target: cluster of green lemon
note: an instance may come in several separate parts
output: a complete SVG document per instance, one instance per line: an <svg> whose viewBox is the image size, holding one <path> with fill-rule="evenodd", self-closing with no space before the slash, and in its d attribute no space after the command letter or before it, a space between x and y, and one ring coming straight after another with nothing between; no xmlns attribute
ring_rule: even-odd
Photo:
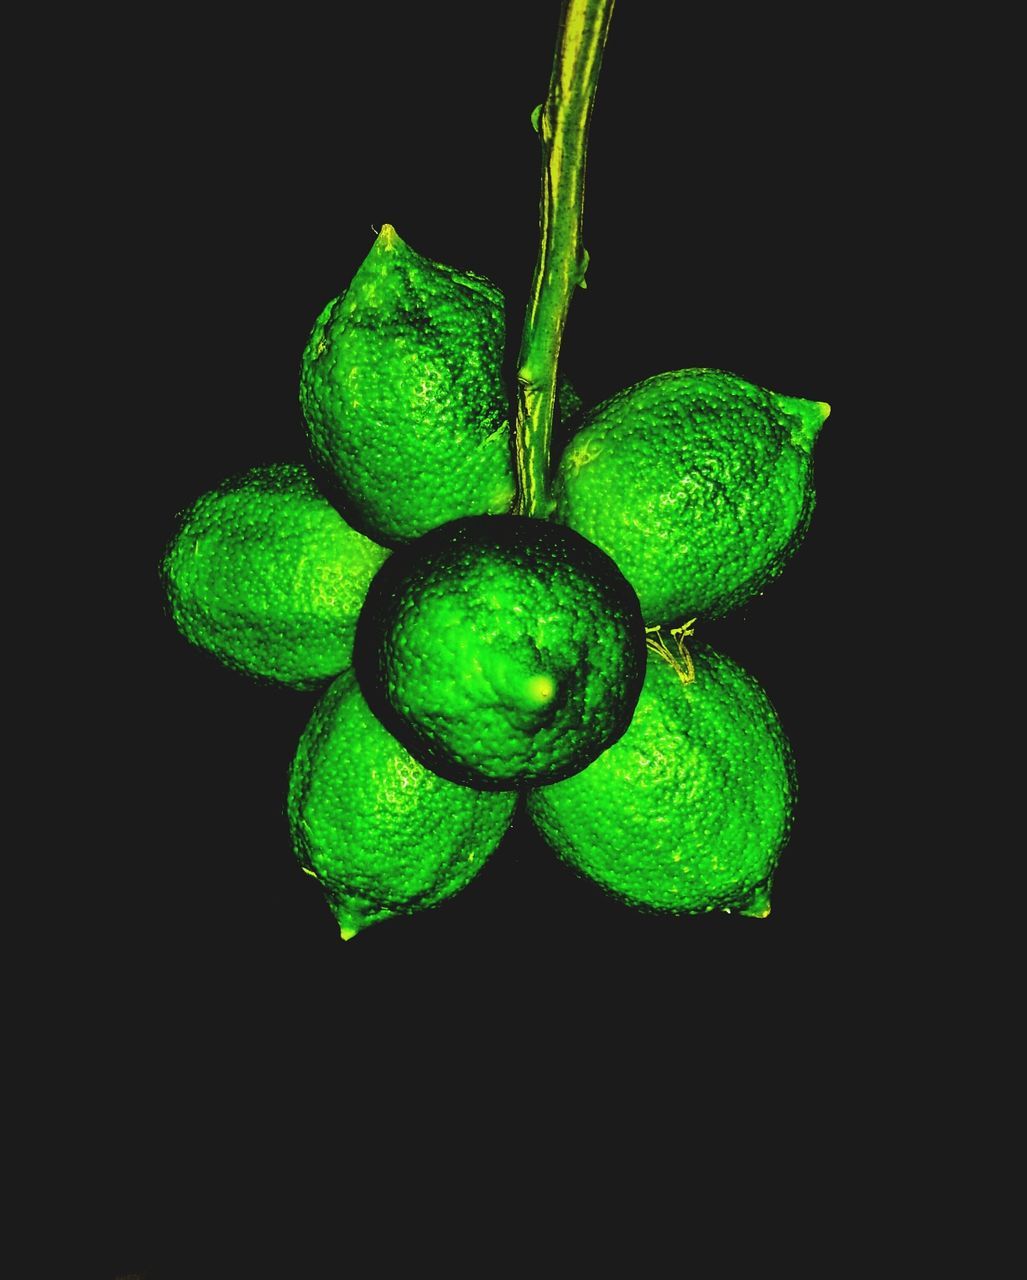
<svg viewBox="0 0 1027 1280"><path fill-rule="evenodd" d="M537 829L566 862L630 904L658 911L768 913L771 879L789 828L793 793L790 749L763 690L737 663L688 638L696 617L717 617L752 597L779 571L808 526L813 500L810 448L828 410L824 404L766 392L730 374L700 368L662 374L623 391L587 414L559 457L546 519L510 515L515 497L513 444L501 374L504 345L503 298L489 282L416 255L387 225L349 286L318 318L302 360L301 402L320 479L294 463L257 468L203 496L184 515L162 563L173 617L186 638L243 672L306 690L329 684L302 736L289 780L288 809L297 856L322 885L345 939L377 920L430 907L464 887L500 842L522 791Z"/></svg>

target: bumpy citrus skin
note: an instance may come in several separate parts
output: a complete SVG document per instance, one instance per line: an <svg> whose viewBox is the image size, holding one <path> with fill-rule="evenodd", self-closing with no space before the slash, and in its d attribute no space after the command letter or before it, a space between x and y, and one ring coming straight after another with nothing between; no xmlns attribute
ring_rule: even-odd
<svg viewBox="0 0 1027 1280"><path fill-rule="evenodd" d="M352 672L345 672L325 692L301 738L291 771L287 807L296 855L305 869L319 880L346 940L368 925L397 914L407 914L436 905L459 891L476 875L500 841L512 818L516 797L511 794L480 792L443 779L417 762L379 722L367 706Z"/></svg>
<svg viewBox="0 0 1027 1280"><path fill-rule="evenodd" d="M628 725L644 677L645 635L637 599L613 562L577 534L541 520L496 516L453 521L393 556L372 585L358 627L355 661L375 710L417 757L449 777L480 787L512 787L562 777L583 767L619 736Z"/></svg>
<svg viewBox="0 0 1027 1280"><path fill-rule="evenodd" d="M650 651L644 687L631 725L621 739L583 771L565 781L530 792L528 810L543 837L571 867L631 905L658 912L699 913L720 909L755 916L767 916L772 876L789 831L794 794L794 776L791 752L774 710L759 684L735 662L700 643L687 644L694 664L694 681L686 685L668 661Z"/></svg>
<svg viewBox="0 0 1027 1280"><path fill-rule="evenodd" d="M779 573L807 531L814 503L811 447L830 409L826 404L770 393L731 374L706 368L660 374L621 392L591 411L562 453L554 482L555 519L582 533L611 556L639 594L646 624L669 624L698 616L719 617L751 598Z"/></svg>
<svg viewBox="0 0 1027 1280"><path fill-rule="evenodd" d="M515 491L511 436L501 374L505 328L502 294L487 280L428 260L412 250L386 225L343 296L329 303L317 320L302 358L300 399L314 454L335 478L346 517L376 540L398 546L455 517L510 511Z"/></svg>
<svg viewBox="0 0 1027 1280"><path fill-rule="evenodd" d="M348 526L318 490L309 473L301 465L283 464L254 468L200 497L180 518L180 526L165 553L161 567L173 618L186 639L214 654L229 667L299 689L315 689L350 664L357 618L369 584L390 552Z"/></svg>

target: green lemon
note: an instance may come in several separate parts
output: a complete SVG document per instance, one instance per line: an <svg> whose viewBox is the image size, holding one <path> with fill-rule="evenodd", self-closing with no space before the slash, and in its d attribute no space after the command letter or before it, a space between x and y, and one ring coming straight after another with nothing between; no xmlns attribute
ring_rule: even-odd
<svg viewBox="0 0 1027 1280"><path fill-rule="evenodd" d="M209 651L233 669L300 689L314 689L350 664L357 619L368 585L390 552L349 527L319 492L305 467L282 464L254 468L202 496L181 516L179 528L165 552L161 568L173 619L188 641Z"/></svg>
<svg viewBox="0 0 1027 1280"><path fill-rule="evenodd" d="M612 560L574 532L535 518L492 516L453 521L392 556L371 586L358 627L355 662L373 708L419 759L446 776L481 787L508 788L567 776L585 765L618 738L628 725L644 676L645 635L637 598Z"/></svg>
<svg viewBox="0 0 1027 1280"><path fill-rule="evenodd" d="M772 876L789 831L794 791L793 757L775 712L760 685L735 662L699 643L669 645L658 636L649 654L644 686L630 727L618 741L587 768L568 779L533 791L528 798L529 813L545 839L570 866L630 905L661 912L698 913L719 909L754 916L767 916Z"/></svg>
<svg viewBox="0 0 1027 1280"><path fill-rule="evenodd" d="M367 706L352 672L343 673L322 696L301 738L290 775L287 807L296 855L305 869L319 880L345 940L368 925L399 914L408 914L442 903L470 882L502 839L512 817L517 797L508 793L489 793L452 783L419 764L379 722Z"/></svg>
<svg viewBox="0 0 1027 1280"><path fill-rule="evenodd" d="M314 454L335 478L347 518L375 539L398 546L457 516L509 512L515 495L511 434L501 373L505 339L503 295L487 280L428 260L410 249L387 224L344 294L327 305L317 321L302 357L300 398Z"/></svg>
<svg viewBox="0 0 1027 1280"><path fill-rule="evenodd" d="M830 406L763 390L731 374L707 369L690 369L657 375L620 393L590 412L562 453L554 481L555 519L583 534L610 555L638 593L646 623L667 624L698 616L718 617L749 600L780 572L808 529L814 501L811 449Z"/></svg>

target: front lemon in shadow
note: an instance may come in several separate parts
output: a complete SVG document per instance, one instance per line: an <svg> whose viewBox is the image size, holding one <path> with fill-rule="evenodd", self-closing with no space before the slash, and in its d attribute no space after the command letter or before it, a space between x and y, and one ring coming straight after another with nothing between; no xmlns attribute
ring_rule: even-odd
<svg viewBox="0 0 1027 1280"><path fill-rule="evenodd" d="M455 520L392 555L373 582L358 624L354 662L373 709L419 760L448 778L482 788L514 788L567 777L586 765L620 737L630 721L645 673L645 633L638 599L620 571L603 552L571 530L541 520L500 515Z"/></svg>

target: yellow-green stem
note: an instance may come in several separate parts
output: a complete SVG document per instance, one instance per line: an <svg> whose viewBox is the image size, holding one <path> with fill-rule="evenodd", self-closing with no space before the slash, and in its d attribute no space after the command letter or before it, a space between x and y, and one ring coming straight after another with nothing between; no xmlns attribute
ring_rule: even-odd
<svg viewBox="0 0 1027 1280"><path fill-rule="evenodd" d="M615 0L564 0L548 96L534 117L542 146L542 188L540 204L541 242L518 360L515 441L518 489L517 512L527 516L547 516L550 511L548 492L549 464L559 351L573 290L584 283L587 255L581 244L587 138L601 61Z"/></svg>

